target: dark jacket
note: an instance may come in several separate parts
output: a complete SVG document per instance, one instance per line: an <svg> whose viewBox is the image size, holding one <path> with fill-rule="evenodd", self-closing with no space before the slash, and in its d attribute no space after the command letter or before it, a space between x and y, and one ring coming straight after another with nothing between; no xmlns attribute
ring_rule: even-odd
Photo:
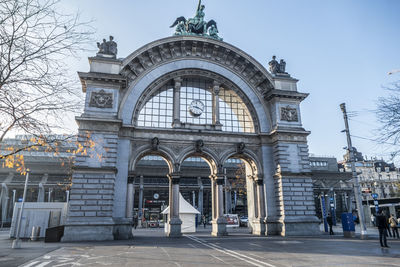
<svg viewBox="0 0 400 267"><path fill-rule="evenodd" d="M378 228L379 229L386 229L388 226L388 222L386 216L382 215L378 215L376 218L376 225Z"/></svg>
<svg viewBox="0 0 400 267"><path fill-rule="evenodd" d="M329 226L332 226L333 224L333 220L332 216L329 216L325 219L327 219L327 222Z"/></svg>

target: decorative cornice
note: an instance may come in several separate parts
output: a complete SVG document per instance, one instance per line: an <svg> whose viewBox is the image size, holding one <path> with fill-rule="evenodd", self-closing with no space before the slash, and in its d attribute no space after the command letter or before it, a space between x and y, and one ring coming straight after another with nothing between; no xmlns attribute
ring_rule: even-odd
<svg viewBox="0 0 400 267"><path fill-rule="evenodd" d="M80 79L82 85L82 89L85 93L87 88L87 83L88 81L101 82L110 83L118 85L124 88L126 87L127 82L126 78L118 74L109 74L93 72L78 72L78 75Z"/></svg>
<svg viewBox="0 0 400 267"><path fill-rule="evenodd" d="M293 99L302 101L310 94L306 93L302 93L295 91L280 90L274 89L275 90L266 91L264 94L264 98L267 102L268 101L274 98L278 98Z"/></svg>
<svg viewBox="0 0 400 267"><path fill-rule="evenodd" d="M147 70L152 69L167 62L184 58L209 61L225 67L235 73L249 83L249 85L261 92L267 91L274 88L272 75L259 63L253 58L241 50L229 44L208 38L193 36L176 36L158 40L148 44L134 52L123 60L123 67L120 73L129 80L132 81L145 74Z"/></svg>

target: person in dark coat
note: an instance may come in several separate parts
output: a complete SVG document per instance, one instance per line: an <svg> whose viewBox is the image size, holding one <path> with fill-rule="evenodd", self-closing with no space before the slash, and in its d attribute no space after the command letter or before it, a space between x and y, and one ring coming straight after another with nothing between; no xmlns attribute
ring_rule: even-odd
<svg viewBox="0 0 400 267"><path fill-rule="evenodd" d="M390 230L389 221L389 217L386 211L383 211L383 215L385 216L387 224L386 222L386 224L387 230L386 228L387 232L386 230L387 234L385 235L390 235L388 236L392 237L391 228Z"/></svg>
<svg viewBox="0 0 400 267"><path fill-rule="evenodd" d="M333 219L331 214L329 213L327 217L327 222L329 226L329 233L330 235L334 235L333 228L332 230L333 224Z"/></svg>
<svg viewBox="0 0 400 267"><path fill-rule="evenodd" d="M389 246L387 244L387 237L386 239L387 233L388 223L387 219L385 215L381 210L378 215L376 217L376 225L378 228L379 232L379 236L381 247L385 247L389 248Z"/></svg>

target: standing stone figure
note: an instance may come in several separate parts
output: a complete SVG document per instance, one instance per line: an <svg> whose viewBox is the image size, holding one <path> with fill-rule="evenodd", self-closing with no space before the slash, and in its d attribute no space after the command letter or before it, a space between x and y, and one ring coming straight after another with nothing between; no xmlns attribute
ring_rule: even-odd
<svg viewBox="0 0 400 267"><path fill-rule="evenodd" d="M279 64L277 60L276 61L276 56L274 55L273 54L272 59L268 64L269 64L269 68L270 72L274 74L278 73L279 69Z"/></svg>
<svg viewBox="0 0 400 267"><path fill-rule="evenodd" d="M105 54L107 50L107 45L106 38L105 40L104 38L102 43L97 42L97 46L99 49L98 53L103 54Z"/></svg>
<svg viewBox="0 0 400 267"><path fill-rule="evenodd" d="M109 53L116 56L117 54L117 43L114 41L112 40L114 39L113 36L109 36L109 41L107 43L109 51Z"/></svg>
<svg viewBox="0 0 400 267"><path fill-rule="evenodd" d="M287 73L285 72L286 62L282 59L281 58L279 65L280 69L279 67L280 71L280 73Z"/></svg>
<svg viewBox="0 0 400 267"><path fill-rule="evenodd" d="M286 63L282 58L279 63L276 59L276 58L275 54L272 58L272 60L268 63L269 65L269 69L271 73L276 74L280 73L281 74L288 74L285 72L286 64Z"/></svg>

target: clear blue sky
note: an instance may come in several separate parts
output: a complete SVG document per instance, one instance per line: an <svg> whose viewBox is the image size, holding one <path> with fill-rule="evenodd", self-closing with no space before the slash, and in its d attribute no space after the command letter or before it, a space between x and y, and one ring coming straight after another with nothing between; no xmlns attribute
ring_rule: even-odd
<svg viewBox="0 0 400 267"><path fill-rule="evenodd" d="M393 69L400 69L400 0L333 0L329 1L313 0L251 0L247 1L231 0L203 0L207 20L213 19L217 21L220 35L225 41L238 47L266 66L272 55L285 59L287 63L286 70L294 77L300 80L298 84L299 91L311 94L301 105L303 125L305 129L310 130L309 143L310 152L320 155L334 155L340 160L345 151L346 141L344 134L340 132L344 127L343 118L338 104L345 102L349 111L356 111L357 115L349 123L353 135L369 138L375 138L379 127L373 113L378 97L388 94L381 86L388 86L392 82L400 79L400 73L390 76L386 73ZM173 35L174 30L169 27L178 16L193 17L197 4L197 0L150 0L144 1L66 0L61 3L66 11L80 11L83 19L93 19L97 41L112 35L118 44L119 57L125 57L140 47L154 40ZM365 155L388 158L390 149L370 141L353 138L353 145ZM93 56L95 52L83 54L80 62L71 62L71 68L82 71L88 71L89 66L86 57Z"/></svg>

